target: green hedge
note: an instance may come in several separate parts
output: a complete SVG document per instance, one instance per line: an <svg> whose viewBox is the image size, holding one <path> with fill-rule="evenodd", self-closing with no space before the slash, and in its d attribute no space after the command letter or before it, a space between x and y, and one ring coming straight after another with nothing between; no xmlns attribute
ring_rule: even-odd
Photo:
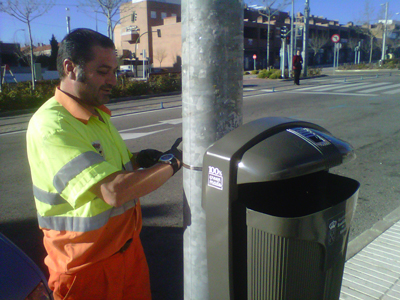
<svg viewBox="0 0 400 300"><path fill-rule="evenodd" d="M339 66L339 70L354 70L375 69L400 69L400 59L398 58L394 58L392 59L384 60L382 65L379 64L379 62L373 63L365 63L355 64L349 63Z"/></svg>
<svg viewBox="0 0 400 300"><path fill-rule="evenodd" d="M48 81L38 82L34 91L31 90L31 82L23 82L16 84L3 84L3 89L0 95L0 111L8 111L26 109L36 108L43 104L45 101L54 95L55 89L59 84L59 81L52 80Z"/></svg>
<svg viewBox="0 0 400 300"><path fill-rule="evenodd" d="M258 75L258 78L263 78L276 79L280 78L281 74L281 70L277 69L272 69L268 70L264 69L260 71Z"/></svg>
<svg viewBox="0 0 400 300"><path fill-rule="evenodd" d="M9 111L25 109L34 109L39 107L46 101L54 95L55 89L59 84L58 80L51 80L37 82L35 91L31 91L31 82L23 82L16 84L4 84L2 92L0 94L0 111ZM111 98L117 98L135 96L154 94L168 92L181 91L181 78L180 74L165 74L161 75L153 76L147 81L141 81L129 80L126 78L119 78L118 83L113 89L111 93Z"/></svg>

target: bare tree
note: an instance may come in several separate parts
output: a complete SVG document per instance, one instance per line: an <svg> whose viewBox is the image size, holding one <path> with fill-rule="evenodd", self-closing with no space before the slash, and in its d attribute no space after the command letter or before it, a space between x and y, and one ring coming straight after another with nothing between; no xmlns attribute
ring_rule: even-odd
<svg viewBox="0 0 400 300"><path fill-rule="evenodd" d="M275 15L279 14L279 12L289 5L291 2L291 0L263 0L261 6L263 6L262 8L258 10L260 15L267 17L268 22L267 33L267 58L266 56L267 63L267 67L269 67L270 39L270 26L271 18ZM274 6L275 8L272 7Z"/></svg>
<svg viewBox="0 0 400 300"><path fill-rule="evenodd" d="M119 12L121 4L128 2L130 2L126 0L81 0L81 4L90 6L95 12L100 7L101 11L103 14L107 19L107 33L109 38L113 40L114 40L114 34L113 30L114 28L113 23L117 24L121 19L118 20L114 22L113 19Z"/></svg>
<svg viewBox="0 0 400 300"><path fill-rule="evenodd" d="M18 60L23 62L23 64L25 64L29 66L31 66L31 58L30 49L27 47L22 48L18 47L14 52L14 53L18 59Z"/></svg>
<svg viewBox="0 0 400 300"><path fill-rule="evenodd" d="M329 37L328 32L313 32L310 36L309 42L309 46L311 47L314 52L314 57L318 54L320 49L329 41Z"/></svg>
<svg viewBox="0 0 400 300"><path fill-rule="evenodd" d="M157 51L156 49L154 57L158 60L160 64L160 69L161 67L162 61L166 58L168 54L167 55L167 50L164 48L157 48Z"/></svg>
<svg viewBox="0 0 400 300"><path fill-rule="evenodd" d="M354 51L355 49L358 45L359 40L358 40L355 38L349 38L347 42L347 47Z"/></svg>
<svg viewBox="0 0 400 300"><path fill-rule="evenodd" d="M375 9L371 6L370 0L365 0L364 12L363 10L361 13L361 18L356 22L362 25L361 27L356 27L356 30L360 33L365 35L368 36L369 40L369 62L370 64L372 60L373 50L375 45L374 40L375 40L378 33L378 31L373 29L372 25L374 20L376 20L376 13ZM366 45L365 44L362 48L366 50Z"/></svg>
<svg viewBox="0 0 400 300"><path fill-rule="evenodd" d="M4 2L0 2L0 11L4 12L14 17L23 23L27 24L30 43L30 62L32 78L32 89L35 90L35 79L36 75L35 68L33 50L33 43L31 26L31 22L37 18L41 16L50 10L54 5L54 0L7 0Z"/></svg>

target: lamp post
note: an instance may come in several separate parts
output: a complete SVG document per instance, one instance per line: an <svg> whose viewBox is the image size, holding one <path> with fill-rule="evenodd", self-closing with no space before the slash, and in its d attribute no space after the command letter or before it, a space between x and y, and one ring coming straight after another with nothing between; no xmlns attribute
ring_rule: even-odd
<svg viewBox="0 0 400 300"><path fill-rule="evenodd" d="M291 21L290 38L290 42L289 61L289 76L290 78L293 71L293 68L292 63L293 63L294 45L294 0L292 0L291 13Z"/></svg>
<svg viewBox="0 0 400 300"><path fill-rule="evenodd" d="M69 8L66 8L66 16L67 30L67 34L71 33L70 32L70 17Z"/></svg>
<svg viewBox="0 0 400 300"><path fill-rule="evenodd" d="M309 0L306 0L304 14L304 22L303 41L303 56L302 54L303 60L303 76L305 77L307 76L308 58L308 39L309 21L310 13Z"/></svg>
<svg viewBox="0 0 400 300"><path fill-rule="evenodd" d="M382 52L381 61L385 60L386 54L386 41L387 31L388 7L389 3L387 2L383 4L380 5L386 5L385 16L385 20L383 36Z"/></svg>
<svg viewBox="0 0 400 300"><path fill-rule="evenodd" d="M13 37L13 41L16 42L16 36L17 32L21 31L25 31L25 29L19 29L15 31Z"/></svg>

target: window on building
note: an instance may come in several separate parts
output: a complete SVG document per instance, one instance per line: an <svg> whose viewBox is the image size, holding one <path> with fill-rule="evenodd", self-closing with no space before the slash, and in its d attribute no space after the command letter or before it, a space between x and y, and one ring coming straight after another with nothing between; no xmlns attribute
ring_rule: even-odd
<svg viewBox="0 0 400 300"><path fill-rule="evenodd" d="M161 18L164 19L167 17L167 13L163 12L161 14Z"/></svg>
<svg viewBox="0 0 400 300"><path fill-rule="evenodd" d="M156 19L157 18L157 14L156 11L151 11L151 17L152 19Z"/></svg>

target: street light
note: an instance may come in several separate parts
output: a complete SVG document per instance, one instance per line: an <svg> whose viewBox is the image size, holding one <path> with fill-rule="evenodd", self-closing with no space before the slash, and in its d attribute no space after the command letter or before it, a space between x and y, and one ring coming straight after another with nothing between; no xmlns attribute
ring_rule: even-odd
<svg viewBox="0 0 400 300"><path fill-rule="evenodd" d="M380 5L386 5L385 18L385 23L383 35L382 53L381 60L382 62L385 59L386 55L386 43L387 27L388 11L388 7L389 3L387 2Z"/></svg>
<svg viewBox="0 0 400 300"><path fill-rule="evenodd" d="M69 8L66 8L66 16L67 30L67 34L71 33L70 32L70 17Z"/></svg>
<svg viewBox="0 0 400 300"><path fill-rule="evenodd" d="M21 31L25 31L25 29L19 29L15 31L13 35L13 40L15 44L16 41L16 36L17 32Z"/></svg>

